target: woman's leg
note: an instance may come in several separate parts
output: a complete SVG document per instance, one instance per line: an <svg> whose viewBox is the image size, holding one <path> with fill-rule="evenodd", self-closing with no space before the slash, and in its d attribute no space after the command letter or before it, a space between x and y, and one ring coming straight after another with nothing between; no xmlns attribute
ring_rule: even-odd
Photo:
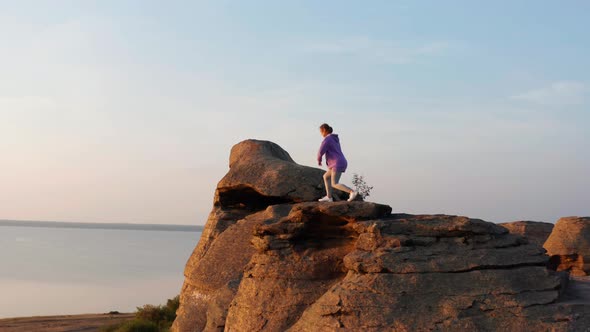
<svg viewBox="0 0 590 332"><path fill-rule="evenodd" d="M332 170L331 183L332 187L337 189L348 193L352 193L354 191L353 190L345 185L339 183L339 182L342 172L337 171L334 169Z"/></svg>
<svg viewBox="0 0 590 332"><path fill-rule="evenodd" d="M326 191L327 195L328 198L332 198L332 188L331 183L332 173L331 169L328 169L323 176Z"/></svg>

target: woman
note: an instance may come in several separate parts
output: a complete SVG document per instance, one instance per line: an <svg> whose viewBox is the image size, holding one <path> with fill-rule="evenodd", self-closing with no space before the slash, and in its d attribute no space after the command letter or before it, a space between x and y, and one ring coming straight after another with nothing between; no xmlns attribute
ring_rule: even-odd
<svg viewBox="0 0 590 332"><path fill-rule="evenodd" d="M333 133L333 128L324 123L320 127L320 132L324 139L320 147L317 158L319 166L322 166L322 158L325 153L326 157L326 162L328 169L323 177L326 189L327 195L319 200L321 202L333 202L332 192L332 188L335 188L350 194L348 201L353 201L359 193L340 183L339 182L341 175L347 169L347 161L342 152L338 135Z"/></svg>

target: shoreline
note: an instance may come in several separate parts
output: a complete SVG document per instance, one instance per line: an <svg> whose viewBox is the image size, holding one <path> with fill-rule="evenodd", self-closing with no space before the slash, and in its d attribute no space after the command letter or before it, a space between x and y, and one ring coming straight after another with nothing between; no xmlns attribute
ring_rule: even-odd
<svg viewBox="0 0 590 332"><path fill-rule="evenodd" d="M15 317L9 318L0 318L0 330L4 332L19 332L24 331L53 332L79 331L90 332L99 331L101 327L110 325L133 319L136 313L119 313L115 314L105 313L88 313L86 314L58 315L42 316Z"/></svg>
<svg viewBox="0 0 590 332"><path fill-rule="evenodd" d="M201 225L190 225L168 224L152 224L130 223L101 223L91 222L87 223L77 222L47 221L17 220L0 219L0 226L15 227L32 227L55 228L93 229L120 230L160 231L172 231L195 232L202 232L205 227Z"/></svg>

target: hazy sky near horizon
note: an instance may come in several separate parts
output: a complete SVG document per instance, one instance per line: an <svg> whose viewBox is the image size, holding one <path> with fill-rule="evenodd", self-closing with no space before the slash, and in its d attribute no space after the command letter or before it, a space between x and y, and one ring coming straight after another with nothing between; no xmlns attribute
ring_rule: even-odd
<svg viewBox="0 0 590 332"><path fill-rule="evenodd" d="M317 127L327 121L338 133L350 165L342 181L349 184L352 173L361 173L374 188L370 199L391 205L396 212L460 214L491 221L534 220L553 222L561 216L590 215L590 130L590 41L588 37L590 2L582 1L216 1L0 1L0 219L58 220L63 221L204 224L211 206L216 183L227 171L230 146L246 138L273 140L287 150L298 163L313 166L321 139Z"/></svg>

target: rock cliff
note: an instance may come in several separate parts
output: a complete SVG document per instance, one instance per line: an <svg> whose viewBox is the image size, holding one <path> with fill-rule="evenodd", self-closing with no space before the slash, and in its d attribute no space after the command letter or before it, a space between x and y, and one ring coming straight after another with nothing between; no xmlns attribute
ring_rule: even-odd
<svg viewBox="0 0 590 332"><path fill-rule="evenodd" d="M219 183L215 193L214 205L201 238L186 266L180 306L172 330L181 332L196 331L525 331L584 331L590 324L590 307L583 303L571 304L561 302L561 296L567 289L567 276L546 268L549 258L542 247L493 223L459 216L393 214L390 206L367 202L350 202L318 203L316 199L323 195L322 170L296 164L285 150L272 142L249 140L232 147L229 172Z"/></svg>
<svg viewBox="0 0 590 332"><path fill-rule="evenodd" d="M558 220L553 231L545 243L544 246L550 256L550 268L560 271L567 271L576 276L584 276L590 274L590 217L566 217Z"/></svg>
<svg viewBox="0 0 590 332"><path fill-rule="evenodd" d="M531 242L543 246L553 229L554 224L545 222L531 221L516 221L512 222L508 222L498 224L508 229L509 233L521 235L529 240Z"/></svg>

